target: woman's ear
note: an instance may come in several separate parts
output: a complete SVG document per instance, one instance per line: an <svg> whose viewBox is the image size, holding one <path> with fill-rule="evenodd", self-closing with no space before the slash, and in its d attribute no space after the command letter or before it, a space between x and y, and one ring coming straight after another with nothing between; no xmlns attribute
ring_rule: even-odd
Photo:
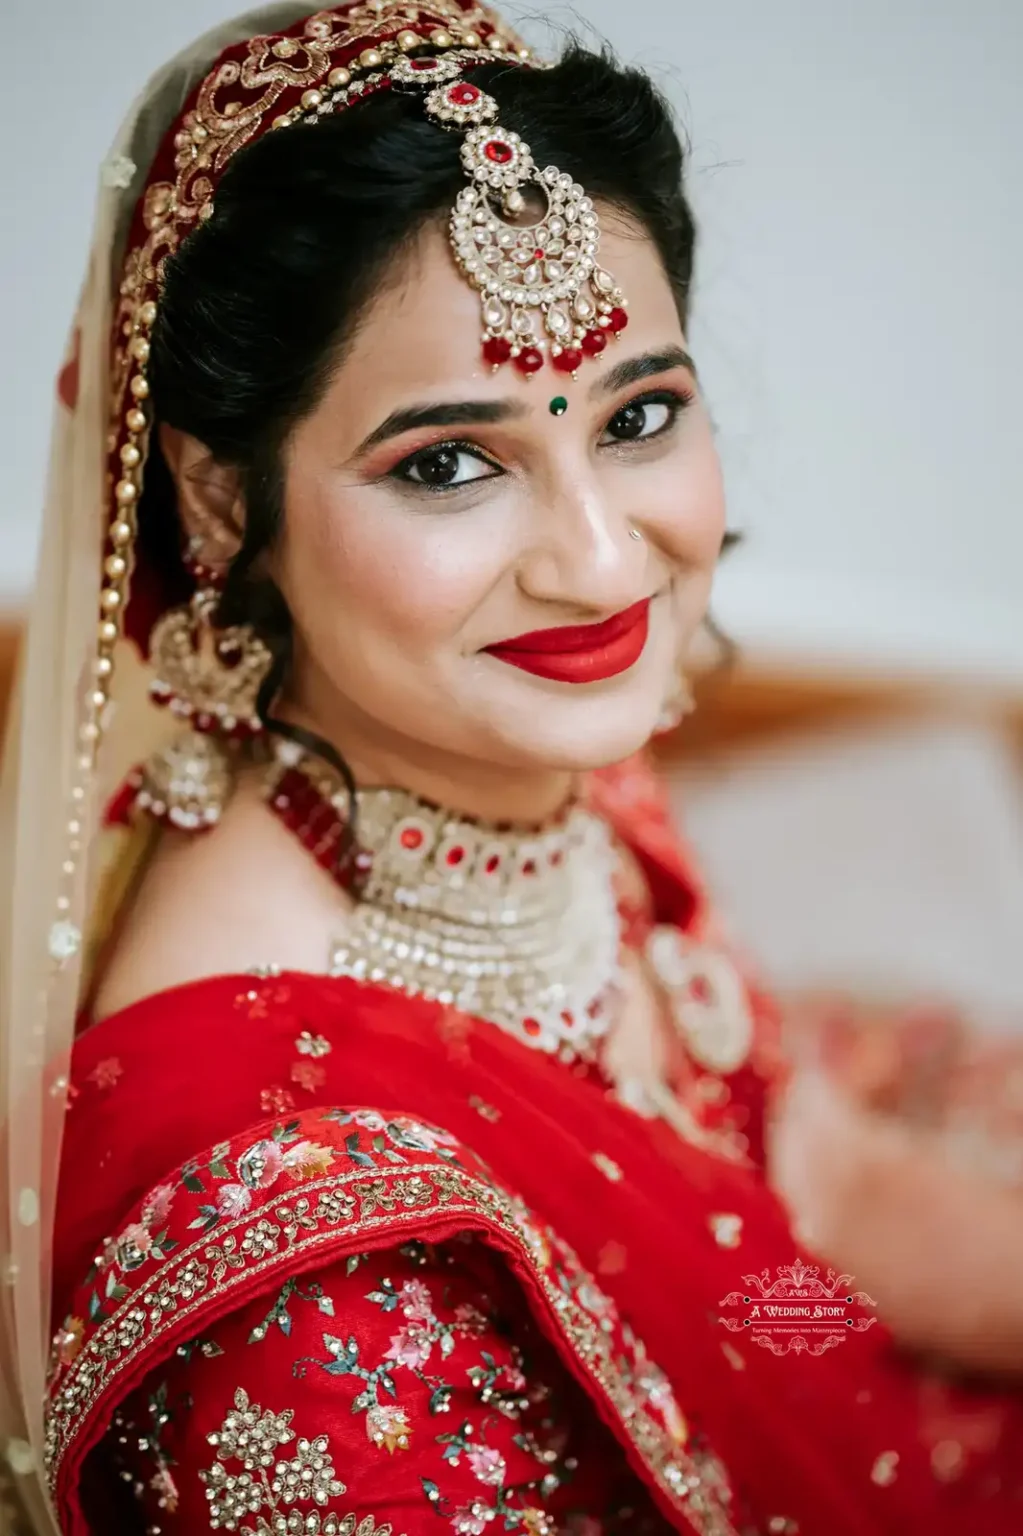
<svg viewBox="0 0 1023 1536"><path fill-rule="evenodd" d="M216 463L207 446L188 433L161 423L158 430L160 447L176 486L180 519L196 559L215 569L227 565L237 552L244 532L244 505L241 493L239 472L235 467Z"/></svg>

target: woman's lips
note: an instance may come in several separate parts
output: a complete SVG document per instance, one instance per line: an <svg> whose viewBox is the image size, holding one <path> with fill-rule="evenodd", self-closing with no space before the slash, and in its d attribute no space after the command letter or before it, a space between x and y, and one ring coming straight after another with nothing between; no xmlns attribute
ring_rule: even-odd
<svg viewBox="0 0 1023 1536"><path fill-rule="evenodd" d="M650 599L645 599L601 624L555 628L533 632L486 648L487 654L534 675L561 682L581 684L609 679L629 670L641 657L648 639Z"/></svg>

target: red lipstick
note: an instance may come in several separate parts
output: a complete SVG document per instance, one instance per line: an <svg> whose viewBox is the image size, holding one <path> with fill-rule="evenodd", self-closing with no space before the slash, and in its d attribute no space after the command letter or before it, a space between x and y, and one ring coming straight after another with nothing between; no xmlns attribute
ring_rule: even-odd
<svg viewBox="0 0 1023 1536"><path fill-rule="evenodd" d="M487 654L534 675L561 682L580 684L606 680L629 670L641 657L648 638L650 601L649 597L598 625L567 626L531 632L486 648Z"/></svg>

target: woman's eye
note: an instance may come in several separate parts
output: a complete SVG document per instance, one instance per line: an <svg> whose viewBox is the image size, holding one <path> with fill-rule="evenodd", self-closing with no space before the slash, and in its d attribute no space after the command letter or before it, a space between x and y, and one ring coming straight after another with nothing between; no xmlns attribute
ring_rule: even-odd
<svg viewBox="0 0 1023 1536"><path fill-rule="evenodd" d="M618 411L608 424L601 439L602 443L635 441L657 436L671 425L678 413L680 402L663 400L631 402Z"/></svg>
<svg viewBox="0 0 1023 1536"><path fill-rule="evenodd" d="M454 445L440 445L415 453L393 471L397 478L433 490L454 488L494 476L495 467L476 453Z"/></svg>

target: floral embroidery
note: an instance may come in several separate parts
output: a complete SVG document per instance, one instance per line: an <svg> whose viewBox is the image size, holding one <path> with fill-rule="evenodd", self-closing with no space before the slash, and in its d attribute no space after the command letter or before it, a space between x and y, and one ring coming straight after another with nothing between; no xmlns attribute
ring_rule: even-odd
<svg viewBox="0 0 1023 1536"><path fill-rule="evenodd" d="M161 1185L155 1188L142 1203L138 1221L131 1223L115 1238L108 1240L86 1278L86 1284L95 1286L90 1295L87 1307L89 1322L94 1324L103 1321L109 1315L106 1303L120 1304L129 1294L129 1288L120 1277L139 1270L150 1261L162 1261L178 1248L178 1242L170 1238L167 1223L174 1196L174 1186ZM107 1276L102 1286L98 1283L103 1275ZM153 1227L162 1227L160 1231L154 1233ZM65 1354L70 1346L65 1343Z"/></svg>
<svg viewBox="0 0 1023 1536"><path fill-rule="evenodd" d="M531 1496L549 1497L568 1475L563 1465L555 1471L552 1466L532 1483L511 1488L506 1486L508 1467L504 1455L496 1448L472 1441L473 1427L465 1422L457 1433L438 1436L438 1443L444 1445L444 1459L456 1465L462 1457L479 1483L491 1492L453 1510L439 1494L436 1484L429 1484L438 1497L427 1496L439 1513L447 1514L455 1533L483 1533L489 1524L501 1518L505 1531L529 1531L541 1536L554 1536L555 1526L549 1515L533 1503ZM538 1460L545 1460L544 1453L537 1451ZM517 1442L525 1450L525 1437ZM521 1502L523 1495L530 1499L524 1506Z"/></svg>
<svg viewBox="0 0 1023 1536"><path fill-rule="evenodd" d="M118 1057L111 1057L99 1062L88 1075L88 1080L104 1091L114 1087L123 1074L123 1067Z"/></svg>
<svg viewBox="0 0 1023 1536"><path fill-rule="evenodd" d="M81 1317L69 1316L62 1325L55 1342L59 1364L68 1365L76 1359L81 1349L85 1330L85 1322Z"/></svg>
<svg viewBox="0 0 1023 1536"><path fill-rule="evenodd" d="M146 1486L154 1493L157 1509L173 1516L179 1510L180 1490L172 1468L177 1464L165 1443L166 1427L177 1419L179 1409L188 1410L192 1405L191 1396L185 1393L171 1408L169 1384L163 1380L144 1399L146 1426L143 1430L119 1408L113 1418L113 1429L116 1433L116 1444L113 1448L113 1458L124 1480L133 1482L137 1497L143 1497ZM125 1454L118 1448L129 1445L151 1464L154 1471L133 1476L125 1464Z"/></svg>
<svg viewBox="0 0 1023 1536"><path fill-rule="evenodd" d="M407 1118L389 1121L375 1111L360 1110L354 1111L330 1110L322 1118L344 1125L350 1124L374 1133L372 1145L375 1152L385 1155L389 1161L405 1161L393 1155L393 1151L434 1152L452 1162L449 1151L459 1146L457 1139L446 1132ZM355 1134L345 1145L358 1145L359 1139ZM364 1166L376 1166L368 1157Z"/></svg>
<svg viewBox="0 0 1023 1536"><path fill-rule="evenodd" d="M115 1261L121 1270L127 1272L140 1267L154 1246L153 1239L146 1226L140 1222L127 1227L117 1242L115 1250Z"/></svg>
<svg viewBox="0 0 1023 1536"><path fill-rule="evenodd" d="M250 1019L256 1020L269 1018L271 1010L277 1010L287 1005L291 1000L291 988L279 983L267 984L273 977L262 978L263 985L254 985L236 996L234 1002L235 1007Z"/></svg>
<svg viewBox="0 0 1023 1536"><path fill-rule="evenodd" d="M296 1520L283 1514L292 1505L311 1504L322 1508L345 1492L345 1486L335 1475L327 1435L296 1441L294 1455L278 1459L274 1453L296 1439L291 1423L295 1413L289 1409L277 1414L251 1403L246 1392L240 1388L235 1392L234 1407L226 1416L220 1430L208 1437L218 1456L212 1467L199 1471L210 1505L210 1524L213 1529L241 1530L243 1536L266 1536L293 1531L316 1536L337 1536L356 1532L355 1516L320 1515L316 1512ZM357 1527L361 1536L390 1536L390 1525L377 1527L371 1519ZM243 1472L227 1472L225 1463L241 1461ZM247 1515L258 1515L255 1525L238 1524ZM265 1508L274 1517L269 1523L259 1512Z"/></svg>
<svg viewBox="0 0 1023 1536"><path fill-rule="evenodd" d="M283 1168L283 1154L281 1150L282 1137L257 1142L243 1153L237 1161L238 1173L244 1184L253 1189L272 1188ZM216 1172L211 1162L211 1172Z"/></svg>
<svg viewBox="0 0 1023 1536"><path fill-rule="evenodd" d="M156 1493L159 1507L172 1514L177 1510L179 1495L178 1489L172 1470L173 1462L163 1443L166 1426L173 1420L174 1414L169 1403L169 1395L167 1385L163 1382L148 1398L149 1429L138 1440L138 1449L152 1458L157 1468L149 1484Z"/></svg>
<svg viewBox="0 0 1023 1536"><path fill-rule="evenodd" d="M271 1087L263 1089L260 1095L260 1107L265 1114L279 1114L287 1112L295 1107L295 1101L289 1091L277 1085L272 1085Z"/></svg>
<svg viewBox="0 0 1023 1536"><path fill-rule="evenodd" d="M637 1342L568 1248L538 1223L526 1206L493 1183L481 1162L448 1135L403 1117L389 1119L372 1111L330 1111L281 1122L254 1144L240 1137L183 1167L169 1213L169 1231L155 1277L129 1274L113 1296L113 1311L89 1312L82 1347L69 1366L56 1355L47 1416L47 1470L55 1489L76 1472L67 1454L96 1413L109 1412L120 1384L150 1351L172 1351L195 1336L195 1319L211 1301L222 1311L232 1292L279 1273L283 1282L308 1268L313 1253L345 1265L349 1274L365 1261L366 1241L381 1232L427 1238L436 1223L449 1232L461 1223L465 1241L495 1240L518 1257L544 1328L573 1356L596 1396L667 1498L700 1536L734 1536L727 1483L705 1447L678 1441L685 1428L666 1382L654 1373ZM470 1342L482 1326L477 1308L439 1310L428 1287L412 1281L391 1286L379 1281L370 1304L395 1317L396 1327L379 1360L361 1360L355 1338L323 1335L325 1356L297 1364L358 1380L354 1411L365 1415L368 1440L384 1455L399 1453L415 1428L397 1390L404 1372L426 1383L437 1413L452 1391L444 1372L455 1341ZM482 1403L489 1402L497 1418L452 1427L442 1447L492 1478L498 1463L483 1453L469 1462L469 1451L489 1452L486 1425L524 1413L530 1399L519 1361L502 1364L482 1345L467 1373ZM521 1480L515 1486L515 1525L499 1512L505 1492L473 1475L480 1493L450 1509L440 1489L430 1502L448 1522L506 1521L505 1529L544 1531L543 1480L560 1470L544 1461L527 1523ZM251 1206L235 1218L219 1212L216 1190L233 1185L251 1194ZM207 1491L243 1499L219 1458ZM248 1494L250 1505L229 1518L260 1515L271 1480ZM321 1176L307 1177L310 1154L327 1168ZM168 1197L154 1193L149 1202L157 1212ZM207 1222L220 1223L216 1242L210 1240Z"/></svg>
<svg viewBox="0 0 1023 1536"><path fill-rule="evenodd" d="M251 1207L252 1197L250 1192L243 1184L232 1184L223 1185L217 1192L216 1203L218 1213L222 1216L229 1217L238 1217Z"/></svg>
<svg viewBox="0 0 1023 1536"><path fill-rule="evenodd" d="M404 1451L409 1449L411 1432L411 1427L406 1410L395 1406L376 1404L367 1410L367 1434L372 1443L378 1448L387 1450L391 1455L397 1449Z"/></svg>
<svg viewBox="0 0 1023 1536"><path fill-rule="evenodd" d="M283 1287L263 1321L254 1327L249 1337L249 1343L258 1343L265 1339L273 1326L277 1326L286 1337L290 1337L293 1324L291 1314L288 1309L288 1304L294 1296L303 1301L315 1302L320 1312L328 1316L334 1316L334 1307L332 1299L326 1295L321 1284L314 1281L304 1288L298 1279L289 1279Z"/></svg>
<svg viewBox="0 0 1023 1536"><path fill-rule="evenodd" d="M598 1256L597 1271L601 1276L613 1276L621 1273L626 1269L628 1261L628 1252L625 1246L616 1240L610 1238L602 1247Z"/></svg>
<svg viewBox="0 0 1023 1536"><path fill-rule="evenodd" d="M290 1075L293 1083L310 1093L314 1093L326 1083L326 1070L314 1061L303 1060L296 1062L292 1065Z"/></svg>
<svg viewBox="0 0 1023 1536"><path fill-rule="evenodd" d="M451 1315L442 1317L430 1287L420 1278L405 1279L399 1287L386 1277L364 1298L386 1315L401 1314L405 1324L393 1335L380 1363L371 1368L362 1363L360 1345L353 1333L344 1339L323 1334L328 1360L304 1358L295 1363L295 1373L302 1376L311 1365L333 1376L353 1376L361 1383L351 1411L366 1413L366 1434L373 1445L391 1455L409 1449L413 1430L407 1410L395 1401L399 1393L399 1372L409 1372L428 1390L428 1412L435 1417L448 1412L456 1387L443 1371L459 1340L468 1341L486 1335L489 1321L475 1305L464 1301L443 1310ZM482 1530L499 1517L508 1531L553 1533L554 1525L531 1497L524 1506L523 1496L549 1497L569 1476L568 1465L554 1447L561 1437L560 1430L541 1445L533 1434L517 1433L513 1443L536 1460L540 1469L534 1480L506 1487L510 1469L504 1452L486 1442L486 1427L476 1439L472 1425L465 1421L457 1431L435 1435L443 1460L454 1467L463 1461L487 1493L457 1506L444 1496L436 1482L424 1480L424 1492L437 1513L447 1519L455 1533ZM511 1361L499 1363L488 1349L480 1347L480 1358L466 1372L480 1402L497 1410L500 1416L485 1423L519 1418L531 1402L519 1352L511 1346ZM546 1401L547 1388L537 1387L536 1400ZM424 1368L438 1356L432 1372Z"/></svg>
<svg viewBox="0 0 1023 1536"><path fill-rule="evenodd" d="M190 1230L210 1231L223 1220L238 1218L252 1207L253 1193L270 1189L286 1174L293 1182L316 1178L328 1172L334 1160L335 1150L319 1142L297 1138L297 1120L276 1129L272 1136L253 1143L235 1159L233 1172L227 1160L229 1144L222 1144L215 1148L204 1170L216 1181L225 1180L215 1192L213 1202L199 1205L199 1213L189 1225ZM203 1194L207 1190L199 1174L199 1163L187 1164L183 1174L184 1187L192 1194Z"/></svg>
<svg viewBox="0 0 1023 1536"><path fill-rule="evenodd" d="M313 1035L308 1031L303 1031L295 1043L295 1047L299 1054L311 1057L318 1058L329 1054L332 1049L330 1042L321 1035Z"/></svg>
<svg viewBox="0 0 1023 1536"><path fill-rule="evenodd" d="M148 1229L161 1226L167 1219L176 1192L173 1185L161 1185L154 1189L146 1198L141 1206L140 1219Z"/></svg>

